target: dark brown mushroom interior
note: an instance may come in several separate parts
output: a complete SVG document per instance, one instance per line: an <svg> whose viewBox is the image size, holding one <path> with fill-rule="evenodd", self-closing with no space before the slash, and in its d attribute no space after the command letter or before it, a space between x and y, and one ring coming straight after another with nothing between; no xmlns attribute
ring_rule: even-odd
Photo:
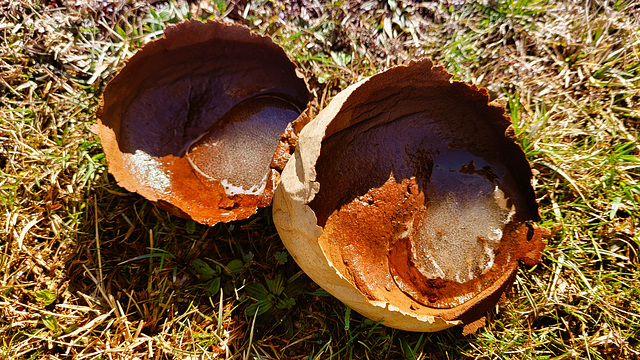
<svg viewBox="0 0 640 360"><path fill-rule="evenodd" d="M268 167L277 146L279 136L290 122L296 119L310 98L305 82L296 74L296 70L282 49L266 37L252 34L245 27L211 22L189 21L167 29L163 38L147 45L131 59L126 66L109 84L105 91L99 116L102 126L100 132L111 171L121 185L157 202L168 210L206 224L245 218L255 213L257 207L269 205L278 175Z"/></svg>
<svg viewBox="0 0 640 360"><path fill-rule="evenodd" d="M451 309L466 303L506 274L514 273L518 261L530 247L520 245L528 241L525 221L538 219L537 206L530 182L530 167L520 147L508 135L510 123L501 108L488 105L487 92L459 82L450 83L448 74L441 68L433 69L428 61L413 66L396 68L375 76L352 93L327 129L316 165L319 192L310 204L324 230L319 242L334 266L369 299L401 304L400 298L411 297L411 308L422 306L443 309ZM453 319L459 314L445 312L445 317Z"/></svg>

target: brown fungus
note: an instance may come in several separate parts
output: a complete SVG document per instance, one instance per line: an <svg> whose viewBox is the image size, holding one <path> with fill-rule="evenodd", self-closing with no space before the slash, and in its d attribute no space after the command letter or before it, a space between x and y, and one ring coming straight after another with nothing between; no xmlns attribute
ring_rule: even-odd
<svg viewBox="0 0 640 360"><path fill-rule="evenodd" d="M260 207L269 205L280 174L270 167L271 162L285 163L289 145L280 137L306 106L311 97L305 83L296 72L296 68L281 48L266 37L253 34L245 27L214 22L189 21L166 28L164 37L147 45L130 59L122 70L107 86L99 110L97 131L102 141L109 168L119 184L130 191L137 192L170 212L210 225L250 217Z"/></svg>
<svg viewBox="0 0 640 360"><path fill-rule="evenodd" d="M529 224L538 219L537 203L530 182L532 174L524 153L512 137L512 129L503 108L489 104L486 90L451 80L444 69L424 60L391 69L349 87L335 97L327 107L301 131L295 152L285 168L274 198L273 216L280 235L292 256L310 277L329 292L363 315L394 328L417 331L436 331L458 324L465 326L464 333L474 331L484 323L484 315L513 283L519 261L534 264L539 261L548 231Z"/></svg>

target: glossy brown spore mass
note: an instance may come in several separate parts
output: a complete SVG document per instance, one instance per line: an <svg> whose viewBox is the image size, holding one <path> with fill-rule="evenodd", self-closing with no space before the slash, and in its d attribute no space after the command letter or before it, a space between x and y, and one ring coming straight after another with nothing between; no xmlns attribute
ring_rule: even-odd
<svg viewBox="0 0 640 360"><path fill-rule="evenodd" d="M279 136L306 106L310 96L305 83L296 73L296 69L282 49L266 37L253 34L245 27L214 22L189 21L166 29L164 37L147 45L128 61L127 66L107 85L99 111L98 132L102 140L110 171L122 187L140 194L175 214L208 224L245 218L255 213L258 207L269 205L279 176L278 171L267 169L272 157L263 155L277 148ZM253 149L246 149L239 153L238 169L230 170L226 168L235 154L220 154L221 149L239 150L227 136L225 146L202 146L189 158L187 154L196 142L208 135L209 145L216 144L216 136L225 136L225 125L240 133L244 130L273 137L272 141L266 139ZM242 164L266 161L259 174L243 175L242 170L254 171L254 167ZM223 160L218 169L209 157ZM231 182L220 177L235 176ZM259 184L248 184L258 179Z"/></svg>

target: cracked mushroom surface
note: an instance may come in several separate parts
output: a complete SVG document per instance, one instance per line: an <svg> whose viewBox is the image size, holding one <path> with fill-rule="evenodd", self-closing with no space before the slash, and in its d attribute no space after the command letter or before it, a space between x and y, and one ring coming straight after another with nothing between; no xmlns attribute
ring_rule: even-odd
<svg viewBox="0 0 640 360"><path fill-rule="evenodd" d="M130 191L137 192L170 212L208 225L246 218L255 213L256 209L270 204L280 174L270 166L275 154L289 154L278 147L283 146L280 136L298 117L309 101L310 94L304 81L296 72L296 68L280 47L267 37L252 33L243 26L193 20L167 27L164 37L148 44L131 58L120 72L106 87L98 113L97 132L101 138L109 169L120 185Z"/></svg>
<svg viewBox="0 0 640 360"><path fill-rule="evenodd" d="M519 262L533 264L539 261L548 230L530 225L538 219L537 205L531 183L531 170L522 149L514 141L510 124L502 108L488 104L487 90L452 81L444 69L424 60L388 70L351 86L339 94L301 131L295 153L285 168L274 198L274 222L288 250L305 272L322 287L360 313L387 326L414 331L436 331L458 324L465 326L465 334L484 324L483 314L495 305L514 280Z"/></svg>

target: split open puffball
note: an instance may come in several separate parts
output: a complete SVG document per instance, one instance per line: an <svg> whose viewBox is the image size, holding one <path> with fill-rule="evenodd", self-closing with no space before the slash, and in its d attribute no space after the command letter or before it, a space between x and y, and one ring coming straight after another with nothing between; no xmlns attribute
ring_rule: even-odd
<svg viewBox="0 0 640 360"><path fill-rule="evenodd" d="M291 125L305 108L311 97L306 85L282 49L268 37L254 34L243 26L193 20L168 27L163 37L148 44L128 61L126 65L106 87L98 113L97 132L101 138L109 169L119 184L130 191L138 193L170 212L208 225L247 218L255 213L259 207L269 206L279 177L278 171L270 166L272 162L283 163L289 156L289 144L283 134L292 131Z"/></svg>
<svg viewBox="0 0 640 360"><path fill-rule="evenodd" d="M350 86L339 94L301 131L295 152L285 167L274 198L273 211L274 222L285 245L300 267L320 286L358 312L387 326L410 331L438 331L454 325L464 325L466 334L485 324L483 315L494 306L514 281L519 261L531 264L539 261L548 230L534 227L529 223L538 219L537 205L530 181L532 174L524 153L514 141L513 131L502 107L490 105L486 90L452 80L445 70L424 60L388 70Z"/></svg>

